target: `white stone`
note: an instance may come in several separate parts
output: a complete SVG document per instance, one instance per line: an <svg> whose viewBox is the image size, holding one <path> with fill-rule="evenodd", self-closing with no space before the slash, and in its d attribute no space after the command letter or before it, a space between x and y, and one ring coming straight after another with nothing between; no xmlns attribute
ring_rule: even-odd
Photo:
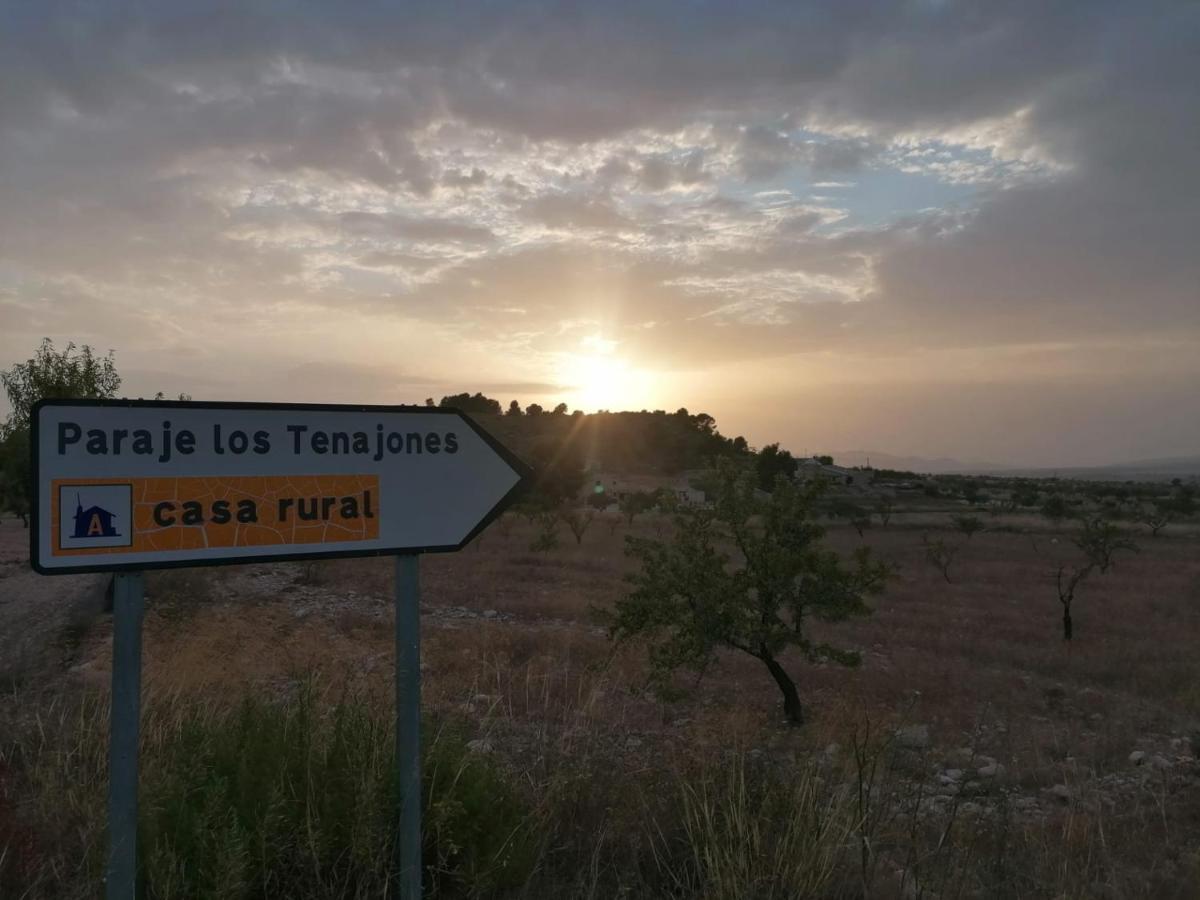
<svg viewBox="0 0 1200 900"><path fill-rule="evenodd" d="M1133 765L1142 765L1145 761L1147 755L1145 751L1139 750L1134 750L1129 756L1128 761Z"/></svg>

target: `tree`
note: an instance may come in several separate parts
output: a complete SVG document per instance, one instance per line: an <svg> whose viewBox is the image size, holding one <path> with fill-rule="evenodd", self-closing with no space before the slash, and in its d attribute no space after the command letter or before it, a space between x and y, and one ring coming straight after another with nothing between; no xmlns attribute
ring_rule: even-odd
<svg viewBox="0 0 1200 900"><path fill-rule="evenodd" d="M983 530L983 523L978 517L967 515L954 515L952 518L952 523L955 529L966 536L968 540L976 533Z"/></svg>
<svg viewBox="0 0 1200 900"><path fill-rule="evenodd" d="M1157 537L1161 531L1170 523L1172 516L1170 509L1161 503L1157 503L1149 507L1141 508L1137 514L1137 521L1147 526L1150 530L1152 537Z"/></svg>
<svg viewBox="0 0 1200 900"><path fill-rule="evenodd" d="M865 598L881 590L889 570L862 547L848 564L821 544L824 532L814 519L819 485L800 486L781 478L767 499L756 493L757 473L722 459L708 487L712 507L681 507L676 511L674 536L666 541L627 537L627 553L640 564L629 577L631 591L618 601L608 617L610 637L618 641L639 638L647 640L653 672L660 678L682 666L705 672L722 648L737 650L763 662L781 692L787 721L800 725L805 717L796 684L780 660L783 653L794 647L810 660L829 660L848 665L857 665L859 655L812 639L805 629L811 619L834 622L871 613ZM724 548L731 543L737 550L731 554Z"/></svg>
<svg viewBox="0 0 1200 900"><path fill-rule="evenodd" d="M576 443L564 442L560 439L545 439L532 446L531 455L534 472L530 501L544 509L551 509L576 499L583 487L586 475L581 451Z"/></svg>
<svg viewBox="0 0 1200 900"><path fill-rule="evenodd" d="M565 402L561 402L555 406L551 414L557 416L565 416L568 412L568 407Z"/></svg>
<svg viewBox="0 0 1200 900"><path fill-rule="evenodd" d="M27 428L13 430L0 438L0 511L8 510L20 517L25 527L28 527L32 493L30 463L29 432Z"/></svg>
<svg viewBox="0 0 1200 900"><path fill-rule="evenodd" d="M559 518L557 511L546 511L535 514L535 518L538 528L534 538L530 545L530 550L534 552L544 552L548 553L559 546L557 525Z"/></svg>
<svg viewBox="0 0 1200 900"><path fill-rule="evenodd" d="M628 525L632 526L634 519L639 515L653 509L656 504L656 499L653 493L639 491L632 491L623 495L620 499L618 508L625 517Z"/></svg>
<svg viewBox="0 0 1200 900"><path fill-rule="evenodd" d="M582 544L582 538L594 519L595 513L593 509L569 509L560 514L561 519L568 527L578 544Z"/></svg>
<svg viewBox="0 0 1200 900"><path fill-rule="evenodd" d="M831 516L843 518L853 527L860 538L864 536L865 531L870 527L871 522L870 513L859 505L847 500L839 500L834 503L830 511Z"/></svg>
<svg viewBox="0 0 1200 900"><path fill-rule="evenodd" d="M1123 536L1119 529L1098 516L1084 521L1080 532L1072 542L1084 553L1083 562L1069 563L1059 560L1055 562L1053 573L1058 597L1062 610L1062 623L1063 639L1070 642L1073 638L1072 609L1078 587L1096 571L1104 575L1114 564L1114 554L1121 550L1136 552L1137 548L1134 543Z"/></svg>
<svg viewBox="0 0 1200 900"><path fill-rule="evenodd" d="M121 383L111 351L105 356L97 356L90 346L68 343L63 351L57 351L49 338L45 338L33 357L0 373L0 377L13 411L0 428L0 508L7 507L20 516L27 527L32 494L32 481L30 469L29 426L32 407L40 399L106 399L114 397Z"/></svg>
<svg viewBox="0 0 1200 900"><path fill-rule="evenodd" d="M1051 494L1043 503L1040 511L1043 516L1055 523L1062 521L1068 515L1068 507L1065 498L1059 494Z"/></svg>
<svg viewBox="0 0 1200 900"><path fill-rule="evenodd" d="M113 398L120 386L121 378L116 372L112 350L105 356L99 358L88 344L77 348L74 343L68 343L63 351L56 351L50 338L44 338L34 357L23 363L15 364L0 376L13 411L3 427L5 432L28 427L33 404L42 399L66 399Z"/></svg>
<svg viewBox="0 0 1200 900"><path fill-rule="evenodd" d="M947 583L952 583L949 574L949 569L961 547L948 543L942 539L930 540L927 536L923 536L922 541L926 560L941 573Z"/></svg>
<svg viewBox="0 0 1200 900"><path fill-rule="evenodd" d="M500 402L478 392L473 395L466 392L442 397L439 407L453 407L467 414L480 415L499 415L502 411Z"/></svg>
<svg viewBox="0 0 1200 900"><path fill-rule="evenodd" d="M883 527L887 527L895 510L893 500L887 496L879 496L875 502L875 512L878 516Z"/></svg>
<svg viewBox="0 0 1200 900"><path fill-rule="evenodd" d="M1090 562L1081 566L1069 566L1060 563L1056 568L1055 573L1056 585L1059 601L1062 607L1062 619L1063 639L1070 642L1073 637L1073 624L1071 611L1076 589L1091 573L1095 566Z"/></svg>
<svg viewBox="0 0 1200 900"><path fill-rule="evenodd" d="M520 405L517 400L513 399L510 403L506 413L509 416L518 416L522 415L522 410Z"/></svg>
<svg viewBox="0 0 1200 900"><path fill-rule="evenodd" d="M1103 574L1115 565L1114 558L1118 551L1138 552L1138 546L1131 540L1115 525L1098 516L1084 520L1080 534L1074 540L1075 545L1082 551L1089 561Z"/></svg>
<svg viewBox="0 0 1200 900"><path fill-rule="evenodd" d="M781 476L790 480L795 474L798 464L788 450L781 450L778 443L766 445L759 453L756 460L756 469L758 481L758 486L761 490L769 492L774 490L777 478Z"/></svg>
<svg viewBox="0 0 1200 900"><path fill-rule="evenodd" d="M530 403L526 408L525 414L528 416L537 416L544 413L543 407L536 403Z"/></svg>

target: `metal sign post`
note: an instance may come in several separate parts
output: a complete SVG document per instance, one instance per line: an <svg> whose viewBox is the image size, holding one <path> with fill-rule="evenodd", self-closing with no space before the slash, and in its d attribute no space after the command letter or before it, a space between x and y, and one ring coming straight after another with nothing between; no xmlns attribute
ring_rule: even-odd
<svg viewBox="0 0 1200 900"><path fill-rule="evenodd" d="M109 794L109 850L107 866L107 900L133 900L136 896L137 858L138 765L141 673L141 640L143 609L143 580L140 572L116 574L114 584L113 659L112 670Z"/></svg>
<svg viewBox="0 0 1200 900"><path fill-rule="evenodd" d="M415 554L397 555L395 564L396 722L395 738L399 801L399 815L397 839L397 868L399 875L399 895L402 900L420 900L422 871L421 848L421 818L422 808L420 742L420 627L419 556Z"/></svg>

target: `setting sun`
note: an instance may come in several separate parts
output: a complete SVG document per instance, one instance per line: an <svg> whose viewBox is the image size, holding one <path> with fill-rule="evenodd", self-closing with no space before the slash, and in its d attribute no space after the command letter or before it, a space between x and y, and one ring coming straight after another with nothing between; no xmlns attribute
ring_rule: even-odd
<svg viewBox="0 0 1200 900"><path fill-rule="evenodd" d="M603 409L616 409L637 408L646 404L653 378L646 371L633 368L628 361L615 354L615 343L598 338L583 341L583 352L564 353L559 370L559 378L567 389L570 405L588 412Z"/></svg>

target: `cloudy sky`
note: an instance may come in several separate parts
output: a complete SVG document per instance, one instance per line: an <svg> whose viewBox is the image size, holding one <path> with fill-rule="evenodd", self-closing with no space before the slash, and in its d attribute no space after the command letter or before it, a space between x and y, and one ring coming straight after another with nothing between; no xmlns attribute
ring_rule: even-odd
<svg viewBox="0 0 1200 900"><path fill-rule="evenodd" d="M43 335L114 349L131 395L186 391L197 398L408 403L461 390L582 408L680 408L712 413L723 431L808 452L856 448L1022 464L1087 464L1197 453L1200 436L1200 4L1139 2L622 3L35 3L9 5L0 34L0 365L28 357Z"/></svg>

